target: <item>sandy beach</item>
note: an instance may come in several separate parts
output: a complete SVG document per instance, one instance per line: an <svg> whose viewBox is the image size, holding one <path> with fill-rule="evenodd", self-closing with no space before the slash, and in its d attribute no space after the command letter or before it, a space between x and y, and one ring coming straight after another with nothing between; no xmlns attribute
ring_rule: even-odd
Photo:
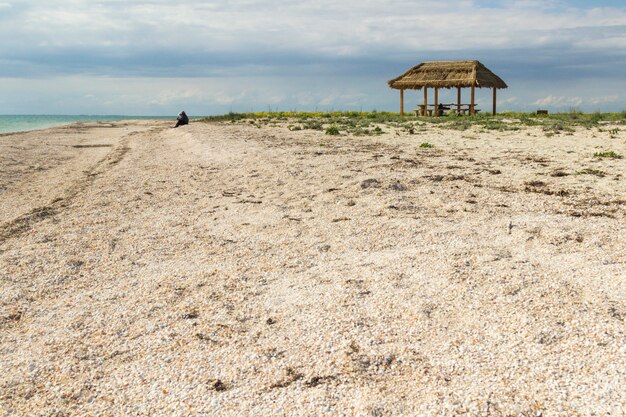
<svg viewBox="0 0 626 417"><path fill-rule="evenodd" d="M626 129L582 128L548 137L538 126L515 131L450 130L430 124L412 134L385 126L382 136L329 136L314 130L289 131L285 125L258 127L248 123L195 123L173 130L166 121L85 123L0 137L0 416L265 416L626 416L626 159L593 157L606 149L626 156Z"/></svg>

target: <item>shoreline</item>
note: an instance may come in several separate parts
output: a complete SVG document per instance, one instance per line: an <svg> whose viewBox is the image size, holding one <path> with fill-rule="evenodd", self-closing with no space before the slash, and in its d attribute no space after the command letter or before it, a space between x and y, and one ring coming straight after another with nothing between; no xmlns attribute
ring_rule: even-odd
<svg viewBox="0 0 626 417"><path fill-rule="evenodd" d="M77 123L93 123L98 122L105 123L125 121L144 120L162 121L163 120L175 120L175 116L133 116L111 115L0 115L0 135L3 136L14 133L20 133L66 126L70 126Z"/></svg>
<svg viewBox="0 0 626 417"><path fill-rule="evenodd" d="M0 137L0 349L0 415L42 414L357 415L592 415L618 415L626 410L622 376L626 365L626 255L623 251L626 210L625 159L594 157L607 148L626 156L626 130L578 129L548 133L536 126L513 131L484 131L477 125L462 131L427 125L411 133L403 126L382 125L379 136L325 135L323 130L290 130L288 121L271 126L258 123L195 123L171 130L167 121L126 121L49 129Z"/></svg>

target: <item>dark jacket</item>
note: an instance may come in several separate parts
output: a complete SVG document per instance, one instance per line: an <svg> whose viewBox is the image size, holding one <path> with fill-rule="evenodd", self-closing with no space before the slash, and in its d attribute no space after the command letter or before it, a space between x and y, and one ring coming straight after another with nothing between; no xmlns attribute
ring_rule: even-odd
<svg viewBox="0 0 626 417"><path fill-rule="evenodd" d="M188 124L189 123L189 119L185 112L183 110L178 116L177 118L178 122L177 124L180 125Z"/></svg>

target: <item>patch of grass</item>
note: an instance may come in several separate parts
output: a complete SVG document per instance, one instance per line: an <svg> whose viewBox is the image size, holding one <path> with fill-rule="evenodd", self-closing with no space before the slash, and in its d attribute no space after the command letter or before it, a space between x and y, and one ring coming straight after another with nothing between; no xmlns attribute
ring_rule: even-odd
<svg viewBox="0 0 626 417"><path fill-rule="evenodd" d="M613 128L615 129L609 129L609 133L611 138L616 138L620 131L618 128Z"/></svg>
<svg viewBox="0 0 626 417"><path fill-rule="evenodd" d="M566 120L556 120L544 124L543 129L547 136L550 134L554 135L554 134L562 132L574 132L574 128L570 126Z"/></svg>
<svg viewBox="0 0 626 417"><path fill-rule="evenodd" d="M340 134L339 128L337 126L331 125L325 130L325 134L328 135L336 136Z"/></svg>
<svg viewBox="0 0 626 417"><path fill-rule="evenodd" d="M626 109L621 113L584 113L572 108L569 112L538 115L534 113L502 112L495 116L488 114L479 114L472 116L454 115L439 117L423 117L408 113L402 117L398 113L374 111L368 112L355 111L305 112L280 112L276 111L245 113L230 112L224 115L212 116L194 120L194 122L216 122L249 123L255 127L290 125L292 130L297 130L296 125L303 129L322 130L329 126L335 126L342 132L357 135L382 135L385 125L413 134L418 131L426 130L435 124L445 128L464 131L478 125L480 131L514 131L528 125L542 127L547 137L562 132L571 133L578 127L593 128L605 123L613 126L609 132L613 136L614 126L626 124Z"/></svg>
<svg viewBox="0 0 626 417"><path fill-rule="evenodd" d="M420 148L434 148L434 145L430 143L426 142L420 144Z"/></svg>
<svg viewBox="0 0 626 417"><path fill-rule="evenodd" d="M604 121L605 119L604 115L602 113L596 112L591 114L587 122L587 124L591 124L596 125L601 121Z"/></svg>
<svg viewBox="0 0 626 417"><path fill-rule="evenodd" d="M533 187L542 187L546 186L546 183L542 181L538 180L533 180L525 183L526 186Z"/></svg>
<svg viewBox="0 0 626 417"><path fill-rule="evenodd" d="M312 120L305 122L303 125L303 129L316 130L323 130L323 125L321 121L313 120Z"/></svg>
<svg viewBox="0 0 626 417"><path fill-rule="evenodd" d="M474 116L478 125L487 130L508 131L515 131L520 130L520 124L519 120L511 121L509 120L505 121L502 117L487 115L482 115L478 116Z"/></svg>
<svg viewBox="0 0 626 417"><path fill-rule="evenodd" d="M456 130L464 131L470 128L471 128L472 124L470 120L464 119L460 117L446 125L450 128Z"/></svg>
<svg viewBox="0 0 626 417"><path fill-rule="evenodd" d="M617 152L611 151L605 151L603 152L597 152L593 154L594 157L603 158L621 159L622 157L622 155L615 153Z"/></svg>
<svg viewBox="0 0 626 417"><path fill-rule="evenodd" d="M577 107L570 107L568 114L568 117L573 120L575 120L577 119L583 114L581 110Z"/></svg>
<svg viewBox="0 0 626 417"><path fill-rule="evenodd" d="M599 177L603 177L607 174L601 170L586 168L584 169L576 172L576 175L594 175Z"/></svg>
<svg viewBox="0 0 626 417"><path fill-rule="evenodd" d="M356 136L371 136L372 134L372 132L368 129L363 128L363 127L358 126L353 129L349 130L349 134L350 133Z"/></svg>

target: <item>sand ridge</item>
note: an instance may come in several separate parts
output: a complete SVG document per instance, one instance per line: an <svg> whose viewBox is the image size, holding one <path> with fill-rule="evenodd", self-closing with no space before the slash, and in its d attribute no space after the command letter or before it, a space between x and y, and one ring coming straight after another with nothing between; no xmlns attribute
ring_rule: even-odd
<svg viewBox="0 0 626 417"><path fill-rule="evenodd" d="M91 125L0 137L1 150L13 149L10 166L1 158L0 323L0 413L55 415L521 415L529 416L624 415L626 406L623 388L626 365L625 160L593 158L594 151L609 148L626 155L626 133L609 138L586 129L548 138L535 127L515 132L451 131L434 126L412 135L389 129L378 137L331 137L315 131L290 132L284 126L259 128L243 124L200 124L170 130L163 122L123 122L105 128ZM112 146L75 148L67 144Z"/></svg>

